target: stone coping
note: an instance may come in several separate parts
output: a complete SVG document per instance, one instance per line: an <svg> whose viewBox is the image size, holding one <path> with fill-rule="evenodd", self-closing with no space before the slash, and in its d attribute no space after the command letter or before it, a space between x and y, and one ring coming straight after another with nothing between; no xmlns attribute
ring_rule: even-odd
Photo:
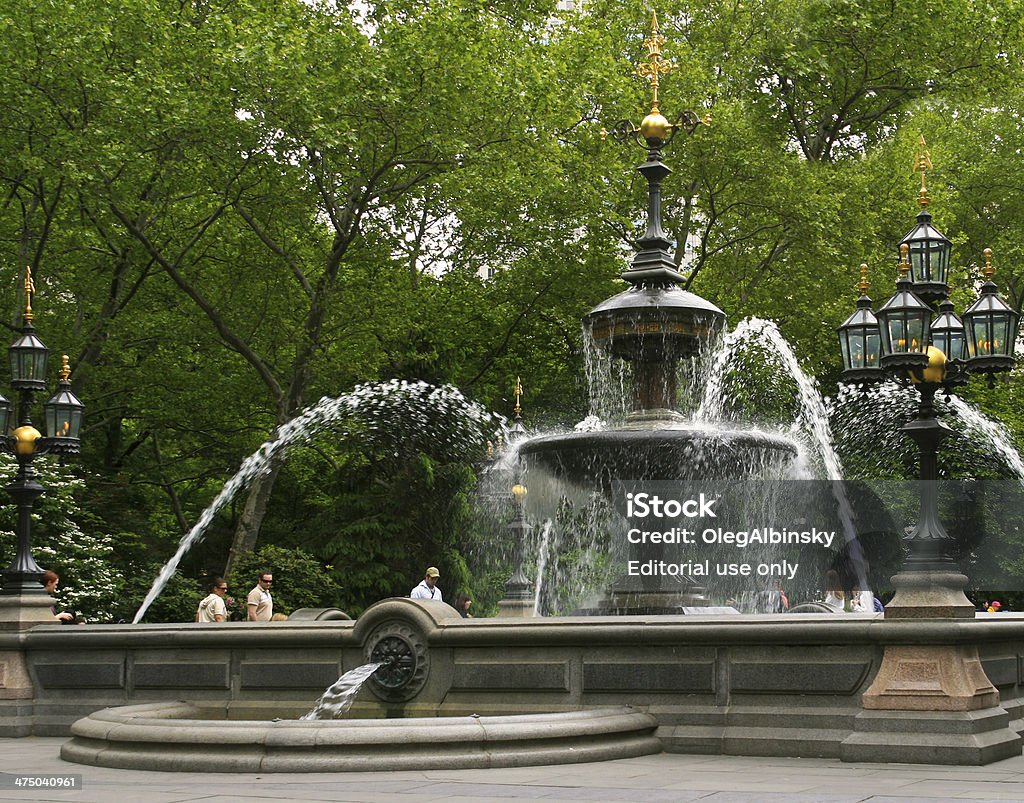
<svg viewBox="0 0 1024 803"><path fill-rule="evenodd" d="M546 645L653 644L683 641L694 644L851 643L873 644L912 643L978 644L1024 638L1024 618L1001 614L970 620L885 620L881 614L783 614L750 616L568 617L525 619L461 619L417 622L433 646L486 645ZM342 621L208 624L89 625L70 627L43 625L24 632L0 633L0 647L36 649L81 649L119 647L247 647L292 645L350 647L359 645L369 626L359 627L367 615L357 621Z"/></svg>

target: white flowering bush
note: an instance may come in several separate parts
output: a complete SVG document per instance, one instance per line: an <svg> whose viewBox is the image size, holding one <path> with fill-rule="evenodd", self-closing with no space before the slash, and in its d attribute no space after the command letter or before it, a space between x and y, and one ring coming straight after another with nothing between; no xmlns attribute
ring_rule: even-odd
<svg viewBox="0 0 1024 803"><path fill-rule="evenodd" d="M61 466L55 459L43 457L35 459L33 466L45 491L37 500L33 509L31 545L36 562L43 568L55 570L62 577L56 595L58 609L80 612L89 622L113 621L124 585L124 572L111 561L117 547L115 536L95 530L93 519L81 508L77 499L85 491L85 482L71 466ZM0 561L5 568L16 556L17 542L15 532L17 509L8 493L2 492L0 496ZM5 455L0 458L0 484L5 486L12 481L17 471L15 458Z"/></svg>

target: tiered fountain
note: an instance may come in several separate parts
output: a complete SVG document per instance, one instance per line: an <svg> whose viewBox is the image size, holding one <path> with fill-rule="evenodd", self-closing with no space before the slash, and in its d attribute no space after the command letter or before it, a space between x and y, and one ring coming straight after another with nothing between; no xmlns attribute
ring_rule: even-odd
<svg viewBox="0 0 1024 803"><path fill-rule="evenodd" d="M677 408L680 361L692 362L719 336L727 317L716 305L681 287L684 277L678 272L671 253L672 243L663 228L661 214L661 183L672 172L663 160L663 151L681 131L689 132L710 121L686 110L672 123L661 112L658 94L660 78L675 66L662 59L661 46L665 42L654 21L653 34L644 41L650 60L640 65L636 73L651 80L652 107L637 129L628 119L618 122L610 133L619 142L634 142L647 150L647 160L637 168L648 184L647 228L630 267L622 276L630 288L600 303L585 316L584 326L593 344L614 360L623 360L632 385L631 411L615 426L601 430L542 436L519 445L518 451L536 481L538 470L578 487L598 489L608 497L614 484L643 480L669 482L736 479L769 475L780 476L797 452L793 442L783 437L754 431L691 426ZM680 613L684 607L705 605L701 582L686 577L669 585L651 577L634 583L623 577L591 613ZM628 559L661 560L665 544L632 547Z"/></svg>
<svg viewBox="0 0 1024 803"><path fill-rule="evenodd" d="M354 621L290 621L282 623L89 625L72 628L39 627L22 634L0 634L0 668L12 679L12 655L24 661L29 696L0 695L0 735L74 735L62 748L62 757L80 763L139 769L274 772L509 766L586 761L664 752L831 757L849 761L985 764L1020 752L1024 707L1024 620L1008 615L982 620L948 618L933 606L906 604L896 622L879 614L675 616L681 601L658 588L641 588L634 603L605 607L644 615L464 619L444 603L403 598L380 601ZM654 476L668 480L745 477L745 464L766 454L778 463L793 454L788 442L745 432L712 433L684 425L676 413L675 369L724 325L721 310L680 288L660 219L661 150L677 132L697 125L693 114L669 123L657 108L657 78L665 72L657 29L646 45L652 60L642 70L654 87L654 106L638 130L626 123L615 127L620 138L637 137L648 150L649 224L640 253L625 276L631 288L595 308L586 319L596 342L633 370L636 392L633 413L615 430L536 439L521 449L533 472L543 471L606 492L614 480ZM368 679L347 720L299 720L326 686L341 694L340 673L374 664L387 665ZM881 677L885 688L868 703L868 693ZM929 591L915 582L910 595Z"/></svg>

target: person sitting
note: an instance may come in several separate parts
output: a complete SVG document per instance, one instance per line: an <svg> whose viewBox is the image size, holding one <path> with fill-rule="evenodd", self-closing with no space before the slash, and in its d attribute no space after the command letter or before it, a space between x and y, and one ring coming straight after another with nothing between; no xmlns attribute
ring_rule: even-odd
<svg viewBox="0 0 1024 803"><path fill-rule="evenodd" d="M837 571L833 570L829 570L826 575L826 593L823 603L836 612L841 612L849 610L849 602L846 597L844 590Z"/></svg>
<svg viewBox="0 0 1024 803"><path fill-rule="evenodd" d="M874 603L876 599L870 590L861 590L856 584L852 590L851 601L851 612L872 613L876 610Z"/></svg>
<svg viewBox="0 0 1024 803"><path fill-rule="evenodd" d="M460 594L457 598L454 606L455 608L463 618L473 618L473 616L470 612L470 607L472 604L472 598L467 594Z"/></svg>
<svg viewBox="0 0 1024 803"><path fill-rule="evenodd" d="M43 586L47 594L52 596L55 592L60 579L58 574L51 570L46 570L43 575ZM74 612L66 610L58 612L57 606L51 606L50 611L62 624L74 624L76 616Z"/></svg>

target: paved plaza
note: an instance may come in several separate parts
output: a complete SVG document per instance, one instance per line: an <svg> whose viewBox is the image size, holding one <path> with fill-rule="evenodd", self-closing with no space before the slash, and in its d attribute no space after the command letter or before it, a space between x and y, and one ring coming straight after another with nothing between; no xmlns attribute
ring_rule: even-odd
<svg viewBox="0 0 1024 803"><path fill-rule="evenodd" d="M851 765L828 759L762 758L665 754L603 763L488 770L448 770L323 774L245 774L167 773L107 769L68 764L58 757L63 738L0 739L0 800L172 803L180 801L207 801L218 803L246 800L343 801L477 802L513 800L566 801L674 801L824 803L969 800L978 801L1024 801L1024 756L978 768L867 764ZM62 776L77 775L78 790L17 789L14 776Z"/></svg>

